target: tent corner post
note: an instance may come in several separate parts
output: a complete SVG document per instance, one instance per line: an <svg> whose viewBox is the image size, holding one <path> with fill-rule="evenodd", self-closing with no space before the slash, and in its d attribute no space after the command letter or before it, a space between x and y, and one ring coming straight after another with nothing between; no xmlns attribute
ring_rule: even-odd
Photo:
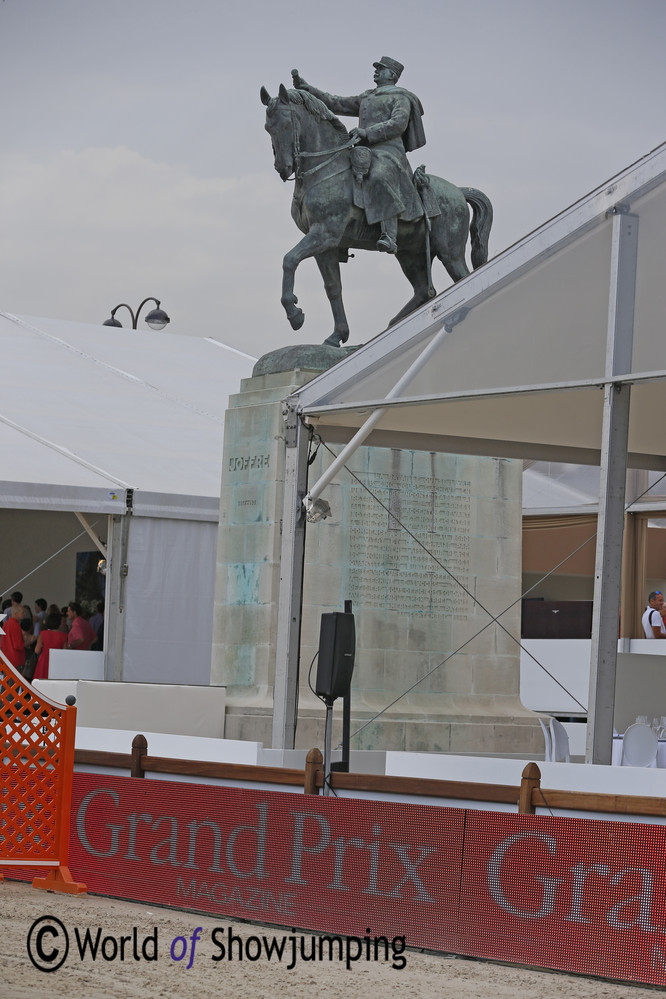
<svg viewBox="0 0 666 999"><path fill-rule="evenodd" d="M294 749L297 717L298 683L302 613L306 523L303 507L303 498L307 490L308 452L308 434L302 424L296 406L288 404L285 410L284 470L279 585L277 611L272 731L272 748Z"/></svg>

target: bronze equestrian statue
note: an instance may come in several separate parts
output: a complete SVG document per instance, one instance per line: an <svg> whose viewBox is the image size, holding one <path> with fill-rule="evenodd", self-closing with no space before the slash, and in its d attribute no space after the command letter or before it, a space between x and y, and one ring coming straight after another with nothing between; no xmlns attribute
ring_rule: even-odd
<svg viewBox="0 0 666 999"><path fill-rule="evenodd" d="M493 208L487 196L475 189L457 187L418 168L413 175L405 153L425 145L421 103L416 95L396 85L404 66L387 56L375 63L374 88L354 97L335 97L308 84L296 70L291 71L295 89L288 90L281 84L278 97L272 99L262 86L260 98L267 109L266 128L272 139L275 168L284 182L295 176L292 217L305 236L283 259L282 303L293 329L300 329L305 318L294 293L295 270L301 261L313 255L322 275L335 322L334 331L324 342L334 346L347 342L349 330L344 310L339 264L347 260L351 248L378 250L395 255L415 294L391 322L390 326L435 295L430 273L431 256L438 256L454 282L470 274L464 258L467 239L471 235L471 258L474 269L486 263ZM359 125L348 133L337 115L358 116ZM473 212L470 224L468 202Z"/></svg>

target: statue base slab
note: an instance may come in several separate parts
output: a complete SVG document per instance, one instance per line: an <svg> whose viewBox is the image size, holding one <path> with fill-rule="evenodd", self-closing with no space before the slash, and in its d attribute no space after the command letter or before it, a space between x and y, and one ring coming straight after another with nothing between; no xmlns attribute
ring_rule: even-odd
<svg viewBox="0 0 666 999"><path fill-rule="evenodd" d="M518 757L529 759L542 759L544 752L543 734L534 714L515 703L510 711L499 713L488 705L488 711L481 705L476 706L476 714L449 711L440 714L436 705L430 704L428 710L410 710L409 706L389 710L374 720L377 710L357 710L352 700L351 725L351 750L382 750ZM267 747L271 745L272 723L272 706L253 704L241 697L227 699L225 734L226 738L261 742ZM323 751L325 732L325 709L323 704L319 707L299 707L298 723L294 748L307 750L316 746ZM342 739L342 703L339 699L334 708L332 745L336 748Z"/></svg>
<svg viewBox="0 0 666 999"><path fill-rule="evenodd" d="M306 370L314 372L324 372L363 345L333 347L326 344L309 345L305 343L276 349L259 358L253 369L252 378L300 370Z"/></svg>

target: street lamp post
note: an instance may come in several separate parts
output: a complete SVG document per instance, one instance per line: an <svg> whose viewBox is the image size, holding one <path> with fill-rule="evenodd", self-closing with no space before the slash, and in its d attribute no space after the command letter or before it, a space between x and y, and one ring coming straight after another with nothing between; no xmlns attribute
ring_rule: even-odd
<svg viewBox="0 0 666 999"><path fill-rule="evenodd" d="M106 326L122 327L122 324L115 318L115 314L118 309L123 307L128 310L132 319L132 328L136 330L139 317L141 310L146 303L151 302L155 302L156 308L150 311L145 317L146 322L153 330L161 330L170 322L170 318L160 307L160 301L153 297L148 297L141 302L135 313L130 306L125 303L121 303L112 309L110 318L102 324Z"/></svg>

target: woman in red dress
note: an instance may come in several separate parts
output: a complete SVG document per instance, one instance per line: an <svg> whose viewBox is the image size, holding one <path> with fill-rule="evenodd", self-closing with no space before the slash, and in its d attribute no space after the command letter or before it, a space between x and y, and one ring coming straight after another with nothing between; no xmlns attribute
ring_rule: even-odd
<svg viewBox="0 0 666 999"><path fill-rule="evenodd" d="M60 630L60 614L49 614L39 634L35 648L38 659L34 674L32 679L47 679L49 670L49 655L51 649L63 649L67 642L67 634Z"/></svg>

